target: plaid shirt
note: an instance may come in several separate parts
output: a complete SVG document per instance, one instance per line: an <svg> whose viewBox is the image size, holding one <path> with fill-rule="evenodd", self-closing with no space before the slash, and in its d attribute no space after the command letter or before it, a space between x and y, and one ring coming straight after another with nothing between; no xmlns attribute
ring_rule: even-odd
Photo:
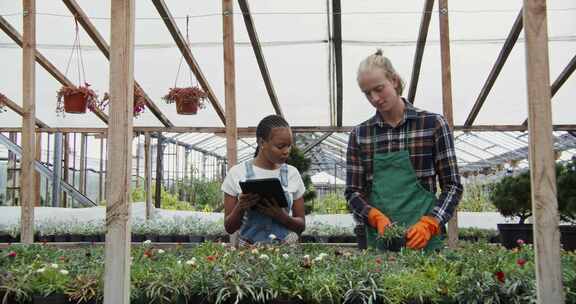
<svg viewBox="0 0 576 304"><path fill-rule="evenodd" d="M436 175L438 177L441 193L430 215L439 220L441 224L446 223L451 217L461 197L463 190L458 171L453 139L453 135L445 118L438 114L427 112L414 107L411 103L405 101L405 108L404 117L396 127L392 127L383 121L378 111L373 117L354 128L350 134L347 153L347 183L345 195L357 221L366 223L369 211L372 207L369 201L373 177L372 161L374 152L383 153L402 151L407 149L410 155L410 159L417 177L422 186L432 193L436 193Z"/></svg>

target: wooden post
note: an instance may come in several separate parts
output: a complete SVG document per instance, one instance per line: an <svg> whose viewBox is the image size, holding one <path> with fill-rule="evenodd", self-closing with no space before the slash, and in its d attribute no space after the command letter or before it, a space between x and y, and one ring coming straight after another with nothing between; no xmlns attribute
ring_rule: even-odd
<svg viewBox="0 0 576 304"><path fill-rule="evenodd" d="M86 164L87 166L86 157L86 153L87 137L86 133L81 133L81 137L80 158L80 171L79 190L82 194L86 194Z"/></svg>
<svg viewBox="0 0 576 304"><path fill-rule="evenodd" d="M452 130L454 125L453 120L452 98L451 79L450 45L449 34L448 3L448 0L439 0L439 20L440 34L441 56L442 80L443 108L443 114ZM457 246L458 236L457 209L455 210L452 218L448 224L448 245L451 249Z"/></svg>
<svg viewBox="0 0 576 304"><path fill-rule="evenodd" d="M536 266L536 276L538 303L564 303L562 283L562 275L560 259L560 240L558 206L556 196L556 182L553 146L550 80L549 75L546 0L524 0L524 19L527 81L528 101L528 114L529 152L531 179L531 196L534 219L534 235Z"/></svg>
<svg viewBox="0 0 576 304"><path fill-rule="evenodd" d="M131 210L130 197L130 185L132 162L133 123L134 61L134 41L135 5L134 0L111 0L111 27L110 78L110 116L108 138L107 188L106 221L107 229L105 251L104 296L104 304L130 304L130 258L131 240L130 217Z"/></svg>
<svg viewBox="0 0 576 304"><path fill-rule="evenodd" d="M137 140L136 159L136 171L135 178L136 178L135 182L135 186L137 189L140 185L140 177L139 172L140 174L140 166L141 150L140 143L141 145L140 138L140 134L137 135L138 140Z"/></svg>
<svg viewBox="0 0 576 304"><path fill-rule="evenodd" d="M154 206L152 204L152 195L151 191L152 171L151 138L149 132L145 132L144 154L145 156L145 174L144 187L146 207L146 218L147 220L151 219L152 211Z"/></svg>
<svg viewBox="0 0 576 304"><path fill-rule="evenodd" d="M222 4L223 24L224 61L225 97L226 131L227 149L228 169L237 164L237 141L238 135L236 117L235 86L235 59L234 38L233 15L233 4L232 0L223 0ZM236 232L231 238L231 243L237 245L239 240ZM202 159L203 167L203 175L205 176L205 158L204 154Z"/></svg>
<svg viewBox="0 0 576 304"><path fill-rule="evenodd" d="M45 195L44 193L45 199L45 206L49 206L51 205L50 200L51 199L50 194L50 185L51 185L50 181L48 177L46 177L45 180ZM47 147L46 160L47 167L50 167L50 143L51 145L50 138L51 134L47 132L47 136L46 147Z"/></svg>
<svg viewBox="0 0 576 304"><path fill-rule="evenodd" d="M8 153L7 176L7 180L6 199L8 206L14 206L19 205L19 199L20 193L18 184L19 177L20 177L17 158L16 154L9 150ZM9 137L12 142L17 144L17 133L13 132L9 132Z"/></svg>
<svg viewBox="0 0 576 304"><path fill-rule="evenodd" d="M22 148L20 185L21 193L20 197L21 213L21 243L30 244L34 242L33 236L34 232L34 204L35 183L34 172L35 142L35 66L36 34L36 11L35 0L23 0L23 49L22 62L23 74L23 106L22 129L22 138L21 142Z"/></svg>

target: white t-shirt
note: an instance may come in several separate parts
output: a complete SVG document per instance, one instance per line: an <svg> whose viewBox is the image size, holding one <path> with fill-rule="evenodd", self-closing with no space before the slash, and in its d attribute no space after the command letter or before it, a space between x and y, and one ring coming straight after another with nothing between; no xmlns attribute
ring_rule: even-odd
<svg viewBox="0 0 576 304"><path fill-rule="evenodd" d="M231 168L226 176L220 189L225 193L232 196L238 196L242 191L238 182L246 180L246 168L244 163L240 163ZM288 188L286 189L291 195L294 200L301 198L305 191L305 187L301 177L297 169L291 165L287 165L288 169ZM253 165L254 174L254 178L271 178L275 177L280 179L280 168L273 170L263 169Z"/></svg>

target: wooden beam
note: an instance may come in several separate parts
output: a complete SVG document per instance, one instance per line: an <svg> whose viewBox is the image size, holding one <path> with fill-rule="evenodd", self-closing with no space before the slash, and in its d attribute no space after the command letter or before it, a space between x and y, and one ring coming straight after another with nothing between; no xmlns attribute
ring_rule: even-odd
<svg viewBox="0 0 576 304"><path fill-rule="evenodd" d="M160 132L157 136L157 145L156 172L155 195L155 208L161 208L161 195L163 175L163 154L164 150L163 137Z"/></svg>
<svg viewBox="0 0 576 304"><path fill-rule="evenodd" d="M341 10L341 0L332 0L333 18L333 40L335 61L336 93L336 125L341 128L343 121L343 88L342 55L342 33Z"/></svg>
<svg viewBox="0 0 576 304"><path fill-rule="evenodd" d="M450 44L449 31L448 0L439 0L439 20L440 36L441 58L442 87L443 105L443 114L452 130L454 126L453 114L452 95L451 72ZM456 248L458 241L458 233L457 210L454 210L453 216L448 223L448 246L451 248Z"/></svg>
<svg viewBox="0 0 576 304"><path fill-rule="evenodd" d="M250 11L249 5L247 0L238 0L239 5L242 12L243 17L246 27L251 43L253 49L257 60L258 65L268 93L271 102L276 114L284 117L283 113L277 98L272 82L265 60L263 55L262 50L252 17Z"/></svg>
<svg viewBox="0 0 576 304"><path fill-rule="evenodd" d="M564 303L561 262L558 205L556 197L556 187L555 164L553 145L551 99L549 72L546 0L524 0L524 18L527 81L529 124L529 152L531 183L531 196L534 219L534 235L536 267L537 302L542 304L547 303Z"/></svg>
<svg viewBox="0 0 576 304"><path fill-rule="evenodd" d="M198 82L206 93L214 109L224 125L226 124L226 119L224 115L224 112L217 98L201 70L183 36L180 32L168 8L163 0L152 0L158 12L172 36L189 66L195 75Z"/></svg>
<svg viewBox="0 0 576 304"><path fill-rule="evenodd" d="M522 11L521 9L512 27L492 69L479 95L476 100L474 105L465 122L464 126L472 126L487 97L491 90L496 80L515 44L519 36L523 26L522 21Z"/></svg>
<svg viewBox="0 0 576 304"><path fill-rule="evenodd" d="M35 58L38 63L59 82L64 86L74 86L74 84L63 74L45 57L37 50L35 50ZM23 43L22 41L22 37L15 28L10 25L7 20L0 16L0 28L17 44L22 47ZM98 108L93 113L98 117L105 123L108 124L108 116Z"/></svg>
<svg viewBox="0 0 576 304"><path fill-rule="evenodd" d="M416 49L413 66L412 73L408 95L408 99L411 103L415 103L415 96L417 88L423 55L426 43L429 26L432 14L433 4L434 6L434 0L426 0L423 10L417 42Z"/></svg>
<svg viewBox="0 0 576 304"><path fill-rule="evenodd" d="M575 55L568 64L559 75L551 86L551 98L553 98L558 91L571 75L574 71L576 68L576 55ZM529 123L527 118L523 123L522 125L525 126Z"/></svg>
<svg viewBox="0 0 576 304"><path fill-rule="evenodd" d="M147 220L151 219L153 209L151 188L152 178L152 166L151 143L151 137L149 132L144 133L145 137L144 149L145 167L144 171L145 171L144 187L146 207L145 212Z"/></svg>
<svg viewBox="0 0 576 304"><path fill-rule="evenodd" d="M23 116L24 112L24 109L19 105L5 96L2 97L4 97L2 101L6 106L7 107L15 112L21 116ZM48 128L48 125L43 122L37 118L33 118L35 119L35 124L40 128Z"/></svg>
<svg viewBox="0 0 576 304"><path fill-rule="evenodd" d="M131 208L130 185L132 162L133 125L134 71L134 38L135 16L135 0L111 0L111 28L110 85L110 120L108 136L109 150L108 148L107 181L108 187L106 209L106 232L104 287L104 304L130 304L130 265L131 237L130 220Z"/></svg>
<svg viewBox="0 0 576 304"><path fill-rule="evenodd" d="M95 26L91 22L88 17L75 0L63 0L64 3L82 26L86 33L91 37L93 41L102 52L106 58L110 60L110 47L105 40L99 33ZM166 127L174 127L173 123L165 116L157 105L152 101L139 84L135 82L134 86L141 91L142 94L146 101L146 105L158 120Z"/></svg>
<svg viewBox="0 0 576 304"><path fill-rule="evenodd" d="M23 0L23 30L22 79L23 112L22 119L22 136L21 143L22 149L20 178L19 182L20 186L21 226L21 242L27 244L32 244L34 241L34 234L35 180L34 176L35 172L34 164L36 147L34 130L35 126L35 93L36 89L35 76L35 60L34 58L36 46L36 0Z"/></svg>

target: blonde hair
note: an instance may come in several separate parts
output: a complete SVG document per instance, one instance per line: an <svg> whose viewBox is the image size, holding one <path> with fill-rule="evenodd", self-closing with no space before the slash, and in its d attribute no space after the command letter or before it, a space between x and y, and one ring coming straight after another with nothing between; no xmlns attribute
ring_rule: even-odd
<svg viewBox="0 0 576 304"><path fill-rule="evenodd" d="M403 80L394 68L389 58L385 57L381 49L377 49L376 53L373 54L365 58L360 64L358 68L357 75L357 81L359 81L361 74L365 72L370 71L377 69L382 69L385 73L387 78L391 80L396 79L398 80L398 85L396 88L396 92L400 95L402 94L405 84Z"/></svg>

